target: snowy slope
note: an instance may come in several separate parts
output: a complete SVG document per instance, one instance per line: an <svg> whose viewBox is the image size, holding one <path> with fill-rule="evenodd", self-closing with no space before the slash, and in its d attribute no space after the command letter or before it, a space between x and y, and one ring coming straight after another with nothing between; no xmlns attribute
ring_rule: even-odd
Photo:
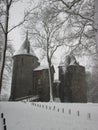
<svg viewBox="0 0 98 130"><path fill-rule="evenodd" d="M4 116L6 119L7 130L98 130L98 104L78 104L64 103L66 104L60 103L32 103L34 104L29 103L13 102L14 103L8 102L1 102L0 105L0 113L4 112ZM0 130L4 130L2 129L3 125L2 119L0 116Z"/></svg>

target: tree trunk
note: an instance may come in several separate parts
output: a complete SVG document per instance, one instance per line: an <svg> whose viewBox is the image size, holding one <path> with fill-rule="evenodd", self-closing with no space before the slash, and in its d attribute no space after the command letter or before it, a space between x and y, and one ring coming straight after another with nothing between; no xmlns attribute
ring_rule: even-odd
<svg viewBox="0 0 98 130"><path fill-rule="evenodd" d="M95 35L96 41L97 51L98 53L98 0L95 0L95 25L96 31Z"/></svg>
<svg viewBox="0 0 98 130"><path fill-rule="evenodd" d="M6 53L7 48L8 34L8 30L9 16L9 6L7 2L6 6L6 10L5 23L5 27L4 40L5 40L4 43L3 51L2 58L1 68L0 79L0 94L1 92L2 83L4 70L5 65Z"/></svg>
<svg viewBox="0 0 98 130"><path fill-rule="evenodd" d="M48 62L49 68L48 70L49 74L49 79L50 91L50 102L53 102L53 98L52 85L52 74L51 70L51 66Z"/></svg>
<svg viewBox="0 0 98 130"><path fill-rule="evenodd" d="M52 79L51 66L51 58L49 58L49 35L47 38L47 56L48 68L49 80L50 93L50 102L53 102L53 98L52 87Z"/></svg>
<svg viewBox="0 0 98 130"><path fill-rule="evenodd" d="M52 85L52 77L51 64L51 60L49 58L48 53L47 55L48 67L49 67L48 70L49 77L49 81L50 93L50 102L53 102L53 98Z"/></svg>

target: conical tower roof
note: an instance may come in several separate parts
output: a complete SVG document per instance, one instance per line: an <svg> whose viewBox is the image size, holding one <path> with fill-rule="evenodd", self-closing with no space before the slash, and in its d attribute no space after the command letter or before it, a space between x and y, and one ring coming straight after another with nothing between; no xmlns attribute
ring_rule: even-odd
<svg viewBox="0 0 98 130"><path fill-rule="evenodd" d="M19 55L23 54L22 55L24 54L36 56L33 50L32 53L30 47L30 42L28 38L28 31L27 31L25 40L18 50L14 53L14 56Z"/></svg>

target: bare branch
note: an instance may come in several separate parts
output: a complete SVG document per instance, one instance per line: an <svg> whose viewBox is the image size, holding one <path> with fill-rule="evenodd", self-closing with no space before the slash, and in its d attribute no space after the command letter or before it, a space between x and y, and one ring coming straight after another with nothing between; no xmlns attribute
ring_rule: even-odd
<svg viewBox="0 0 98 130"><path fill-rule="evenodd" d="M63 0L57 0L63 3L68 9L71 9L75 4L80 2L82 0L74 0L71 2L66 2Z"/></svg>
<svg viewBox="0 0 98 130"><path fill-rule="evenodd" d="M71 8L70 7L64 0L57 0L63 3L67 8Z"/></svg>
<svg viewBox="0 0 98 130"><path fill-rule="evenodd" d="M13 1L14 0L10 0L10 1L8 5L10 7Z"/></svg>
<svg viewBox="0 0 98 130"><path fill-rule="evenodd" d="M16 28L23 24L25 21L23 21L21 22L10 29L8 32L9 33Z"/></svg>
<svg viewBox="0 0 98 130"><path fill-rule="evenodd" d="M59 47L63 45L60 44L56 46L55 47L52 51L50 56L50 60L51 60L54 54L58 48Z"/></svg>
<svg viewBox="0 0 98 130"><path fill-rule="evenodd" d="M5 34L5 31L3 26L1 22L0 25L4 34Z"/></svg>
<svg viewBox="0 0 98 130"><path fill-rule="evenodd" d="M83 0L73 0L71 3L70 9L77 3L78 3Z"/></svg>
<svg viewBox="0 0 98 130"><path fill-rule="evenodd" d="M9 33L16 28L23 24L26 20L26 17L30 14L26 14L21 22L11 28L8 32Z"/></svg>

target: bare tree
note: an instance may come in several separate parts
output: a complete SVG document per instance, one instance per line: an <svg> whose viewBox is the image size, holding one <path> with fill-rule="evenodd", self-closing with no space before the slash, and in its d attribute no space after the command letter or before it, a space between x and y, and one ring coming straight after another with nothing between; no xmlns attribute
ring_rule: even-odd
<svg viewBox="0 0 98 130"><path fill-rule="evenodd" d="M72 0L71 2L63 0L55 0L47 1L49 0L45 0L43 1L42 1L35 12L33 12L31 17L29 17L29 21L30 21L29 25L30 25L28 28L31 36L34 41L35 41L36 45L33 46L35 46L43 48L46 52L47 59L49 67L49 77L51 77L51 64L52 58L55 52L59 46L63 45L69 48L73 53L79 50L79 55L81 50L87 49L89 52L93 52L93 49L94 51L96 47L95 43L94 34L95 29L94 26L94 19L93 21L94 15L94 1L88 0L87 1L81 0ZM50 79L50 100L54 100L53 99L51 95L52 91L51 78Z"/></svg>
<svg viewBox="0 0 98 130"><path fill-rule="evenodd" d="M65 33L67 29L67 32L70 32L65 35L65 39L68 39L67 44L69 44L69 45L72 50L73 51L84 50L89 51L90 53L92 52L93 54L96 53L96 49L95 34L96 29L94 25L94 17L95 7L94 0L73 0L69 1L63 0L51 0L50 5L51 3L52 9L53 7L56 11L55 10L56 15L60 14L60 13L68 15L69 13L69 16L67 24L64 28L65 28ZM75 43L77 44L72 44ZM64 38L63 39L64 41Z"/></svg>
<svg viewBox="0 0 98 130"><path fill-rule="evenodd" d="M2 31L0 27L0 68L1 66L1 61L2 53L3 41Z"/></svg>
<svg viewBox="0 0 98 130"><path fill-rule="evenodd" d="M60 33L60 29L65 21L65 18L64 21L63 21L57 17L55 17L55 10L51 8L51 7L47 5L48 6L44 6L42 5L46 3L42 3L38 6L37 10L33 11L33 12L29 18L29 20L27 24L27 27L29 31L29 35L31 36L31 40L33 40L35 44L33 44L33 47L41 48L44 49L46 58L47 58L47 61L49 69L48 68L49 72L49 76L50 92L50 99L51 103L53 101L52 88L53 87L52 80L52 74L51 70L52 64L52 59L58 47L60 47L62 45L59 41Z"/></svg>
<svg viewBox="0 0 98 130"><path fill-rule="evenodd" d="M2 81L3 75L5 64L6 53L8 41L8 35L11 31L17 27L18 27L23 24L26 20L26 15L27 17L28 13L26 13L22 21L20 22L16 25L11 28L9 28L9 24L10 12L11 6L15 3L21 0L4 0L2 1L1 1L0 5L3 5L1 7L2 13L0 15L5 17L3 19L2 21L0 18L0 25L2 29L4 36L4 41L2 55L1 67L0 78L0 93L1 91Z"/></svg>
<svg viewBox="0 0 98 130"><path fill-rule="evenodd" d="M94 19L95 17L95 22L96 34L96 38L97 50L98 52L98 1L96 0L95 1L95 15Z"/></svg>
<svg viewBox="0 0 98 130"><path fill-rule="evenodd" d="M12 62L12 58L14 51L14 49L11 43L10 42L7 46L6 56L5 65L3 76L2 83L2 96L1 94L2 99L6 94L7 98L6 99L8 100L10 92L11 79L12 75L12 66L13 66Z"/></svg>

